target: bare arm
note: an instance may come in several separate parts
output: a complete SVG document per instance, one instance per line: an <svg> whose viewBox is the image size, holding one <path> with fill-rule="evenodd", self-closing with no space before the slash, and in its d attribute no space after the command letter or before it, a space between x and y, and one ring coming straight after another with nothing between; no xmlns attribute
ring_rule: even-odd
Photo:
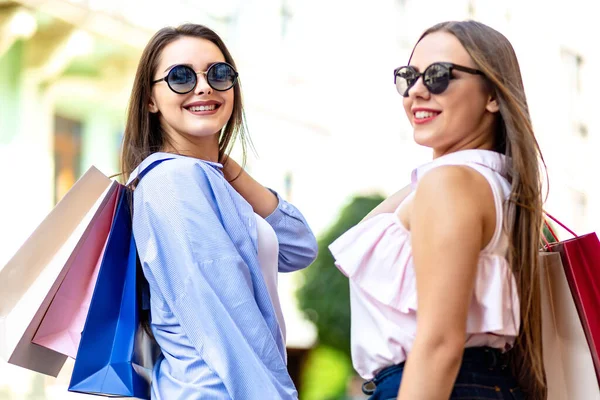
<svg viewBox="0 0 600 400"><path fill-rule="evenodd" d="M411 185L407 185L395 193L390 196L382 202L365 216L361 222L369 219L379 214L384 213L390 213L394 212L400 203L410 194L412 190Z"/></svg>
<svg viewBox="0 0 600 400"><path fill-rule="evenodd" d="M252 207L257 214L264 218L270 215L277 208L278 202L277 196L250 176L246 171L242 169L240 165L230 158L224 164L223 171L226 179L230 182L233 187Z"/></svg>
<svg viewBox="0 0 600 400"><path fill-rule="evenodd" d="M476 172L465 167L449 166L435 169L422 178L416 193L410 218L412 244L417 286L417 325L415 341L407 359L398 400L444 400L449 398L461 363L466 337L467 315L475 283L479 253L489 235L483 231L485 222L494 206L493 195L485 179Z"/></svg>

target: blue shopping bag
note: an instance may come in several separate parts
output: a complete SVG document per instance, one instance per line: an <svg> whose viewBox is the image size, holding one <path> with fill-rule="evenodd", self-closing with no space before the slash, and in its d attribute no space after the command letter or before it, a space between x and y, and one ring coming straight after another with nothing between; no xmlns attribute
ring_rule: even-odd
<svg viewBox="0 0 600 400"><path fill-rule="evenodd" d="M160 352L155 342L146 335L140 324L139 310L140 302L137 291L136 278L140 271L137 264L137 253L132 231L132 220L131 211L132 191L125 187L121 186L116 210L81 339L70 384L69 391L108 396L134 397L145 399L150 399L150 381L152 364Z"/></svg>

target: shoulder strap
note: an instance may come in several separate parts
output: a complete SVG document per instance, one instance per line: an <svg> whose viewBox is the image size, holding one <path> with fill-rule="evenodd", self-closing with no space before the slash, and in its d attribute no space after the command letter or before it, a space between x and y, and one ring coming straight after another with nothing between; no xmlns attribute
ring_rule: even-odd
<svg viewBox="0 0 600 400"><path fill-rule="evenodd" d="M172 159L177 158L176 156L165 156L165 153L154 153L145 159L131 174L125 186L135 186L141 179L144 176L151 170L164 161Z"/></svg>
<svg viewBox="0 0 600 400"><path fill-rule="evenodd" d="M170 160L174 158L161 158L163 159L153 160L149 164L144 166L143 163L135 170L135 175L132 175L126 185L121 185L124 187L121 189L126 191L125 196L127 196L130 208L131 217L131 221L133 221L133 208L134 204L133 197L134 188L144 176L154 168L164 161ZM142 278L137 280L138 290L138 294L140 297L142 311L149 311L151 306L150 303L150 290L148 282L144 277L139 256L136 255L137 261L137 272Z"/></svg>

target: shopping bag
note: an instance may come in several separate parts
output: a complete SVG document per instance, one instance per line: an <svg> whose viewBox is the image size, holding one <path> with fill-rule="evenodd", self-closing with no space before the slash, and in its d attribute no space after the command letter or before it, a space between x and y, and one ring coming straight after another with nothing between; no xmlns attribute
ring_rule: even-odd
<svg viewBox="0 0 600 400"><path fill-rule="evenodd" d="M119 191L117 184L117 190L113 191L98 217L90 227L90 231L75 256L71 266L50 305L33 339L34 343L75 359L80 340L100 265L104 248L107 241L115 210L116 202Z"/></svg>
<svg viewBox="0 0 600 400"><path fill-rule="evenodd" d="M560 254L564 271L588 344L594 365L597 381L600 382L600 299L600 243L595 232L579 236L555 218L550 215L545 214L576 237L571 239L548 244L546 247L548 251L556 252ZM557 236L552 232L555 238Z"/></svg>
<svg viewBox="0 0 600 400"><path fill-rule="evenodd" d="M9 363L52 376L58 376L67 356L33 343L32 340L48 307L74 260L78 250L90 231L89 227L97 219L104 208L111 194L116 188L116 184L92 166L75 184L35 230L0 272L0 353Z"/></svg>
<svg viewBox="0 0 600 400"><path fill-rule="evenodd" d="M600 400L600 391L598 382L596 378L592 356L563 267L560 254L552 252L540 252L540 276L542 319L542 337L544 364L548 389L548 395L547 400L570 400L575 399Z"/></svg>
<svg viewBox="0 0 600 400"><path fill-rule="evenodd" d="M140 272L137 263L137 253L133 236L130 208L131 191L124 189L120 191L117 207L87 316L69 387L70 391L101 395L146 398L150 397L150 386L151 370L156 358L160 353L157 345L145 332L141 327L139 319L139 301L136 284L137 276Z"/></svg>

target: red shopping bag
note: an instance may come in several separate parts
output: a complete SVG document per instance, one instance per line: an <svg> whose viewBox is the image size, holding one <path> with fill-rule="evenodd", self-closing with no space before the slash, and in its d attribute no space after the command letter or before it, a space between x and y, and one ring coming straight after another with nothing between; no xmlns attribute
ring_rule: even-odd
<svg viewBox="0 0 600 400"><path fill-rule="evenodd" d="M600 383L600 250L600 242L595 232L579 236L551 215L545 214L575 237L571 239L552 243L545 245L548 251L559 253L561 258L565 274L591 353L597 378ZM552 229L548 226L553 236L557 238Z"/></svg>
<svg viewBox="0 0 600 400"><path fill-rule="evenodd" d="M547 384L547 400L569 400L573 399L600 400L600 386L596 376L593 359L579 315L565 275L565 270L559 253L544 251L540 253L540 285L541 293L543 358Z"/></svg>

